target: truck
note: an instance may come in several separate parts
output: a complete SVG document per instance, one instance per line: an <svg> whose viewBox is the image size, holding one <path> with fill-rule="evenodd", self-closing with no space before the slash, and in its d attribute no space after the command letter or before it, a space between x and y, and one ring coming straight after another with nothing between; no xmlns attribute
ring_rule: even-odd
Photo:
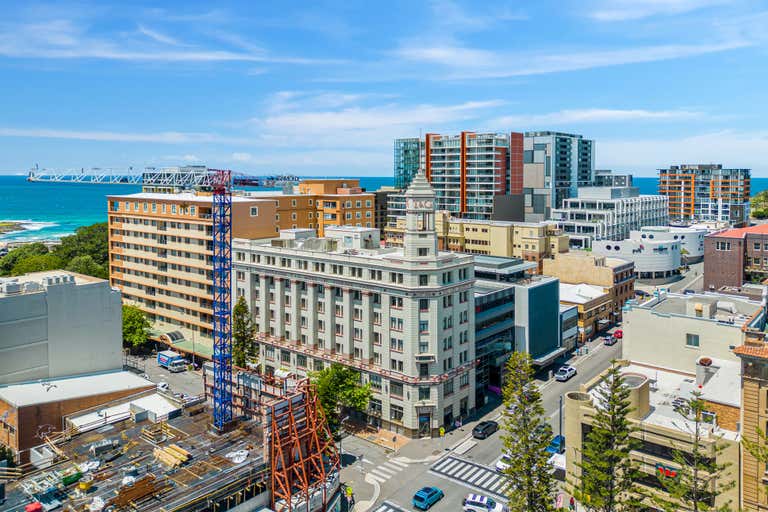
<svg viewBox="0 0 768 512"><path fill-rule="evenodd" d="M158 366L165 368L171 372L180 372L186 370L186 362L180 353L170 350L167 350L158 352L157 359Z"/></svg>

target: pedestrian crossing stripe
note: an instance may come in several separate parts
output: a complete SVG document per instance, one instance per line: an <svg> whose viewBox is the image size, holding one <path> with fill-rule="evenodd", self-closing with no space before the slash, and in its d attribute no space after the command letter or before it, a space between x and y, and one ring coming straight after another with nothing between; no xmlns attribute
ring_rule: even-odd
<svg viewBox="0 0 768 512"><path fill-rule="evenodd" d="M509 478L505 475L496 471L492 468L467 460L457 457L453 455L449 455L439 460L431 467L430 472L454 481L465 486L485 493L492 494L502 499L506 499L505 493L510 484Z"/></svg>
<svg viewBox="0 0 768 512"><path fill-rule="evenodd" d="M402 468L404 468L408 467L408 464L403 462L398 461L394 459L388 461L388 464L393 464Z"/></svg>
<svg viewBox="0 0 768 512"><path fill-rule="evenodd" d="M374 512L409 512L405 509L400 507L393 502L385 501L379 507L374 510Z"/></svg>
<svg viewBox="0 0 768 512"><path fill-rule="evenodd" d="M398 473L404 468L407 467L407 464L392 460L389 461L372 469L368 472L369 476L379 483L382 484L386 482Z"/></svg>

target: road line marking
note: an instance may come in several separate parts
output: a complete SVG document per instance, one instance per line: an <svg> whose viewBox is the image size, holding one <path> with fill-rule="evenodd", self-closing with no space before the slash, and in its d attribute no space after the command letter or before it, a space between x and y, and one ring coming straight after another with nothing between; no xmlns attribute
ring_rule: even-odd
<svg viewBox="0 0 768 512"><path fill-rule="evenodd" d="M478 471L476 475L475 474L473 478L467 480L467 482L471 484L475 482L479 478L485 476L486 472L484 471Z"/></svg>
<svg viewBox="0 0 768 512"><path fill-rule="evenodd" d="M387 479L383 479L382 477L372 474L374 473L369 473L368 476L370 476L372 479L381 484L385 483L389 480Z"/></svg>
<svg viewBox="0 0 768 512"><path fill-rule="evenodd" d="M487 480L488 481L491 477L495 476L499 476L498 475L492 472L490 472L484 476L485 477L475 483L478 487L483 486Z"/></svg>
<svg viewBox="0 0 768 512"><path fill-rule="evenodd" d="M393 475L383 471L379 468L370 471L370 474L376 475L380 478L384 478L386 480L390 479Z"/></svg>
<svg viewBox="0 0 768 512"><path fill-rule="evenodd" d="M386 464L382 464L380 467L394 474L398 473L398 472L402 471L403 468L397 466Z"/></svg>
<svg viewBox="0 0 768 512"><path fill-rule="evenodd" d="M440 472L445 472L449 470L454 466L462 462L455 459L448 458L444 460L437 464L434 468Z"/></svg>
<svg viewBox="0 0 768 512"><path fill-rule="evenodd" d="M501 488L500 487L502 483L503 485L504 481L502 478L498 478L493 485L489 487L489 489L491 492L495 492L497 488Z"/></svg>
<svg viewBox="0 0 768 512"><path fill-rule="evenodd" d="M408 464L407 464L393 459L389 461L390 464L394 464L403 468L407 468L408 466Z"/></svg>
<svg viewBox="0 0 768 512"><path fill-rule="evenodd" d="M477 469L478 468L472 467L474 466L467 465L466 467L462 469L462 471L455 473L453 476L457 477L455 478L463 479Z"/></svg>

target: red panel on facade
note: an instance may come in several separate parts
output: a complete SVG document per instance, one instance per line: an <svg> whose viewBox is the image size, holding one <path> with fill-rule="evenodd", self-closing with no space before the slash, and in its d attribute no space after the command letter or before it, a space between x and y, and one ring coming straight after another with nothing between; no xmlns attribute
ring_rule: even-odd
<svg viewBox="0 0 768 512"><path fill-rule="evenodd" d="M523 188L523 133L513 132L510 135L510 159L509 157L510 187L509 194L522 194Z"/></svg>

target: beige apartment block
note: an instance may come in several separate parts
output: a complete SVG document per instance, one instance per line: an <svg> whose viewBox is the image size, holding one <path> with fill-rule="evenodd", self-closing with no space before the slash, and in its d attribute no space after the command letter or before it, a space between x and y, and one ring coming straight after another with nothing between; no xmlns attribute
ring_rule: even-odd
<svg viewBox="0 0 768 512"><path fill-rule="evenodd" d="M719 507L729 502L732 510L738 510L739 498L739 474L740 440L738 419L741 402L739 391L740 364L731 361L708 359L707 366L701 365L693 373L624 361L620 362L625 383L629 389L631 406L630 421L637 430L631 435L638 440L638 449L631 451L631 457L638 464L639 474L634 482L647 494L669 497L658 475L674 475L680 468L675 458L675 452L691 453L694 424L680 414L674 404L675 400L691 399L693 391L700 391L706 404L707 422L702 426L703 450L721 464L729 464L721 481L714 484L720 486L734 480L737 485L731 489L725 490L714 500L707 500L707 505ZM578 489L582 472L578 465L581 461L584 437L593 422L597 401L596 392L604 373L583 385L580 390L566 393L564 403L566 451L566 482L570 490ZM663 351L661 344L648 339L658 352ZM715 448L718 444L724 448L719 454ZM678 510L689 510L681 506Z"/></svg>
<svg viewBox="0 0 768 512"><path fill-rule="evenodd" d="M212 307L212 195L203 193L141 193L128 195L108 196L110 284L121 290L124 302L136 305L146 313L153 326L156 338L168 343L182 339L187 340L175 345L178 349L192 351L208 357L211 353ZM273 237L277 234L275 201L234 196L232 200L232 236L251 239Z"/></svg>
<svg viewBox="0 0 768 512"><path fill-rule="evenodd" d="M556 277L563 283L573 284L584 283L600 287L612 297L614 321L620 321L622 317L622 306L630 299L634 298L634 288L635 278L633 262L617 258L595 255L587 252L574 251L566 253L560 253L542 261L542 274Z"/></svg>
<svg viewBox="0 0 768 512"><path fill-rule="evenodd" d="M461 219L450 216L449 212L440 211L436 213L436 230L440 249L480 255L504 257L514 257L537 263L539 272L541 268L541 262L555 254L563 253L569 251L569 239L555 225L543 222L539 223ZM405 227L405 219L401 217L396 219L396 224L385 227L386 242L388 246L402 247L403 234Z"/></svg>
<svg viewBox="0 0 768 512"><path fill-rule="evenodd" d="M611 296L600 287L583 283L577 284L569 284L560 282L560 305L576 306L578 311L578 325L579 341L583 343L592 339L600 332L610 327L614 321Z"/></svg>

